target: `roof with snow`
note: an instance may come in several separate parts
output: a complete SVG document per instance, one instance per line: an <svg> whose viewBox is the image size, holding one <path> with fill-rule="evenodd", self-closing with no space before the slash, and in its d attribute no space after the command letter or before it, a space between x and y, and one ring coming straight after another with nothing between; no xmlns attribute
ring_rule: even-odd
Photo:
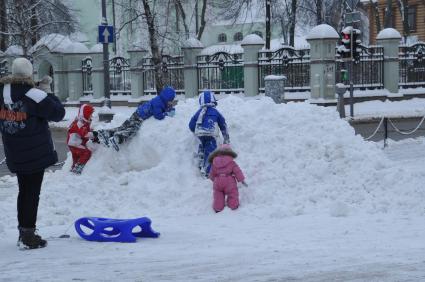
<svg viewBox="0 0 425 282"><path fill-rule="evenodd" d="M264 45L265 43L265 42L259 35L255 34L250 34L246 36L245 36L243 40L241 41L241 45Z"/></svg>
<svg viewBox="0 0 425 282"><path fill-rule="evenodd" d="M221 44L219 45L214 45L207 47L206 48L202 50L200 55L212 55L219 52L225 52L231 54L243 53L243 48L238 44Z"/></svg>
<svg viewBox="0 0 425 282"><path fill-rule="evenodd" d="M313 28L310 32L306 38L307 40L322 39L338 39L339 37L338 33L336 31L332 26L326 24L322 24Z"/></svg>
<svg viewBox="0 0 425 282"><path fill-rule="evenodd" d="M17 45L12 45L8 47L5 52L6 55L16 56L20 56L23 55L23 48L21 46Z"/></svg>
<svg viewBox="0 0 425 282"><path fill-rule="evenodd" d="M197 39L192 37L192 38L187 39L183 44L182 48L202 48L205 46Z"/></svg>
<svg viewBox="0 0 425 282"><path fill-rule="evenodd" d="M99 43L94 45L90 48L90 51L94 53L103 52L103 45Z"/></svg>
<svg viewBox="0 0 425 282"><path fill-rule="evenodd" d="M45 36L40 39L29 51L31 53L35 52L39 49L44 46L51 52L66 53L88 53L89 49L82 43L73 41L67 36L59 34L54 33Z"/></svg>
<svg viewBox="0 0 425 282"><path fill-rule="evenodd" d="M400 34L396 29L392 28L385 28L378 33L377 38L378 40L389 39L400 39L402 38Z"/></svg>

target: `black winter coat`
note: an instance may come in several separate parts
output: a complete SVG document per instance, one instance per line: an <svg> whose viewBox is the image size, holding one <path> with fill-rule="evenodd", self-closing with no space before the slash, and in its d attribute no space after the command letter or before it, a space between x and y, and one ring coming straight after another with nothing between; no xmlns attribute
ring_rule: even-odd
<svg viewBox="0 0 425 282"><path fill-rule="evenodd" d="M51 136L48 121L58 121L62 120L65 114L65 110L58 98L53 95L49 95L42 91L34 88L34 82L30 79L10 76L0 80L0 130L2 137L7 166L11 172L24 174L38 172L56 163L58 159Z"/></svg>

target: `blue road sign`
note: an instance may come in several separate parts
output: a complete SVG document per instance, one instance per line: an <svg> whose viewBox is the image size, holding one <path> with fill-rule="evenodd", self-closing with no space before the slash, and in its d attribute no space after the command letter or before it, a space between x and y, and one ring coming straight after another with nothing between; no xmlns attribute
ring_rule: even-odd
<svg viewBox="0 0 425 282"><path fill-rule="evenodd" d="M99 25L98 28L98 35L99 43L113 43L114 39L113 33L114 34L113 26L101 25Z"/></svg>

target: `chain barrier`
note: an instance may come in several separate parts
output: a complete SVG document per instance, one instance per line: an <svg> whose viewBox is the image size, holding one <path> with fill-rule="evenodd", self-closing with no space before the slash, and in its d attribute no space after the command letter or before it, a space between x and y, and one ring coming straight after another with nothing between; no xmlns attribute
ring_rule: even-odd
<svg viewBox="0 0 425 282"><path fill-rule="evenodd" d="M403 131L396 127L389 117L388 119L391 125L395 130L397 132L403 135L409 135L415 133L421 126L425 119L425 116L424 116L417 126L413 130L409 131Z"/></svg>
<svg viewBox="0 0 425 282"><path fill-rule="evenodd" d="M373 134L368 137L364 138L365 140L369 140L375 136L379 130L384 120L384 118L383 116L379 123L377 127L373 133Z"/></svg>

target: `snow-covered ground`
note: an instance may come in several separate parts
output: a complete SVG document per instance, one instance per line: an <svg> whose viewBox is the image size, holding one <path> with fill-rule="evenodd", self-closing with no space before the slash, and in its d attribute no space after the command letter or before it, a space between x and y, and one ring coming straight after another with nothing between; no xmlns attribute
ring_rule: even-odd
<svg viewBox="0 0 425 282"><path fill-rule="evenodd" d="M339 119L334 108L319 107L305 103L274 104L271 99L263 97L249 98L230 96L220 100L218 108L227 119L232 146L239 155L237 161L246 175L249 187L240 187L241 207L235 211L226 210L217 214L212 211L212 183L199 176L193 155L198 143L187 127L189 119L198 107L195 99L181 100L177 106L177 116L160 121L152 119L145 121L139 134L118 153L99 147L81 177L69 174L70 158L63 169L46 174L41 197L38 224L41 234L49 239L48 248L31 251L18 251L16 247L16 179L9 176L0 178L0 273L0 281L289 281L425 281L425 200L423 158L425 150L424 139L390 142L389 147L382 151L382 144L364 141L344 120ZM87 242L78 237L71 224L81 216L97 216L117 218L151 217L153 229L162 233L159 239L142 239L132 244ZM110 126L115 126L131 113L131 109L118 113ZM62 233L70 233L71 239L58 239ZM412 154L405 148L414 148ZM70 118L76 113L68 112Z"/></svg>

